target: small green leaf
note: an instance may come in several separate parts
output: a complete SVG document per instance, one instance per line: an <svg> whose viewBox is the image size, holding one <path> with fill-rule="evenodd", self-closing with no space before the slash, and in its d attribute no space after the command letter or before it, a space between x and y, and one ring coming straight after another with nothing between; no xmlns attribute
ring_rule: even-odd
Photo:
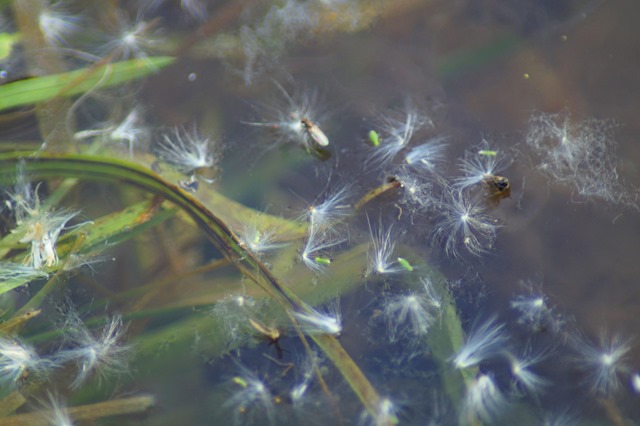
<svg viewBox="0 0 640 426"><path fill-rule="evenodd" d="M380 143L379 134L374 130L370 130L368 134L368 139L372 146L377 147L381 144Z"/></svg>
<svg viewBox="0 0 640 426"><path fill-rule="evenodd" d="M406 259L399 257L397 259L398 262L403 268L409 272L413 272L414 268Z"/></svg>
<svg viewBox="0 0 640 426"><path fill-rule="evenodd" d="M322 257L316 257L315 260L316 263L327 266L331 264L331 260L330 258Z"/></svg>
<svg viewBox="0 0 640 426"><path fill-rule="evenodd" d="M248 387L248 383L243 379L240 377L237 376L232 379L234 383L235 383L244 388L246 388Z"/></svg>

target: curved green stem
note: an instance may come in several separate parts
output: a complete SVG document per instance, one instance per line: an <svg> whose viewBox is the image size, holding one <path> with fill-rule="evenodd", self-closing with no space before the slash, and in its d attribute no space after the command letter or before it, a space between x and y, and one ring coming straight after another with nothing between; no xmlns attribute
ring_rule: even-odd
<svg viewBox="0 0 640 426"><path fill-rule="evenodd" d="M229 227L192 195L147 169L136 164L122 160L84 155L40 153L36 156L30 152L14 152L0 154L0 183L10 183L15 177L16 165L22 161L28 174L40 178L58 176L82 179L113 182L117 181L129 184L163 197L185 211L224 256L230 260L241 272L249 277L255 277L254 281L268 294L284 306L289 315L292 311L310 311L309 307L291 291L282 285L265 264L258 259L251 251L247 250ZM376 416L380 403L380 397L361 371L348 354L334 337L329 335L312 335L311 337L338 369L371 414Z"/></svg>

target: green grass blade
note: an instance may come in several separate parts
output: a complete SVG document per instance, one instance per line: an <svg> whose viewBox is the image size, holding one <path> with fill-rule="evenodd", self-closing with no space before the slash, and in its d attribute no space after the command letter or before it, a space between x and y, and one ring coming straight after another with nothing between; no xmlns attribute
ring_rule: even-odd
<svg viewBox="0 0 640 426"><path fill-rule="evenodd" d="M37 158L30 153L13 152L0 155L0 183L6 184L14 180L16 163L23 159L26 171L33 177L45 177L60 176L91 180L127 183L163 197L185 211L225 257L232 261L239 270L250 278L289 311L306 311L311 309L287 288L283 286L266 265L259 260L252 252L245 250L237 237L225 223L207 209L194 196L165 180L150 170L133 163L116 159L83 155L40 153ZM376 415L380 405L380 397L359 368L344 350L335 337L326 335L312 335L311 337L332 361L360 399L369 413Z"/></svg>
<svg viewBox="0 0 640 426"><path fill-rule="evenodd" d="M0 86L0 110L46 101L61 96L68 97L91 91L99 82L101 88L117 85L135 79L140 78L168 65L174 61L172 57L151 57L143 60L137 59L81 69L63 73L21 80Z"/></svg>

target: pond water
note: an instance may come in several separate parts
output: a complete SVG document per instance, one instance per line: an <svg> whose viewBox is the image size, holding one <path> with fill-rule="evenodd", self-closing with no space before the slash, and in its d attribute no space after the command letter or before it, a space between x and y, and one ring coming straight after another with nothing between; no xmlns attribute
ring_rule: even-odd
<svg viewBox="0 0 640 426"><path fill-rule="evenodd" d="M285 1L278 2L192 1L89 2L57 2L50 10L74 16L75 29L62 32L51 50L73 68L81 65L79 50L103 39L90 28L107 33L114 22L149 25L135 34L140 44L91 52L115 62L142 54L177 56L174 63L133 84L109 89L97 85L86 99L64 108L75 138L64 150L120 157L158 173L198 198L239 236L242 250L252 251L283 284L317 311L314 315L258 288L262 272L245 256L225 255L188 217L157 197L144 210L152 220L147 228L128 223L136 236L107 238L99 263L79 269L41 303L42 314L0 342L0 370L8 362L2 344L18 339L56 362L55 371L42 380L37 374L11 382L1 379L3 404L17 392L25 396L17 414L41 410L48 391L73 407L143 395L153 399L153 408L113 409L122 415L97 419L96 424L532 424L636 424L640 419L640 350L637 342L640 264L638 260L640 160L639 135L636 18L640 5L633 1L438 1ZM135 189L123 182L97 183L76 182L58 205L81 211L71 223L84 223L152 198L147 188ZM83 342L72 336L86 324L91 335L128 347L99 373L72 357ZM368 410L327 350L314 336L334 335L377 393ZM39 146L41 139L32 117L0 124L4 152L14 143ZM88 139L105 141L106 120L122 121L135 105L144 124L134 138L113 137L104 152ZM215 141L214 160L189 168L172 155L198 138L192 130ZM1 295L6 321L45 287L43 278ZM25 48L4 62L9 81L33 75ZM9 186L3 236L15 226L15 190ZM6 32L16 31L20 1L5 10ZM43 198L55 194L60 180L49 180L36 191ZM24 246L2 252L6 260L24 259ZM252 210L215 197L220 193Z"/></svg>

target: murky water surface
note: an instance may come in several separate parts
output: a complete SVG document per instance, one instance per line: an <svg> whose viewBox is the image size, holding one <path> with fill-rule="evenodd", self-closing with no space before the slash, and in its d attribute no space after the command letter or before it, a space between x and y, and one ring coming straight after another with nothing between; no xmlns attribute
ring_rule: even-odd
<svg viewBox="0 0 640 426"><path fill-rule="evenodd" d="M78 128L89 128L112 114L140 104L151 135L147 146L137 146L133 160L150 166L167 129L181 125L219 141L219 174L212 184L201 178L196 194L234 229L254 252L266 233L274 232L276 246L259 258L293 291L331 316L338 309L342 317L341 344L383 399L375 416L370 415L338 371L313 342L309 353L280 307L228 263L210 264L223 256L178 215L106 253L111 259L77 275L44 306L46 317L24 333L44 353L69 344L41 337L53 328L62 328L65 306L74 305L83 321L121 312L127 324L130 371L70 389L54 381L48 384L75 405L142 393L156 397L156 408L138 417L120 417L103 424L383 424L573 424L635 424L638 420L640 348L637 344L640 264L638 258L640 162L636 22L640 7L635 1L299 1L234 6L234 2L209 2L207 16L197 9L181 10L179 2L164 2L144 15L165 43L151 46L166 55L182 44L177 61L134 87L89 100L76 120ZM113 185L89 183L68 197L89 220L134 203L141 195ZM427 336L451 325L457 317L468 336L492 319L498 337L476 350L477 362L466 363L455 356L462 342ZM249 220L228 204L216 204L206 196L207 186L253 209L308 227L302 234L267 226L267 215ZM407 152L435 137L446 147L433 172L428 158L409 166ZM504 168L487 173L463 188L461 164L503 162ZM346 196L330 208L331 220L315 227L310 210L344 187ZM21 120L19 127L3 126L8 138L38 139ZM19 307L41 288L39 284L18 289L11 302ZM486 183L496 176L508 178L510 197L496 197L496 187ZM84 11L77 24L100 20L99 6L70 8ZM353 209L367 191L385 185L390 189ZM388 249L387 272L374 263L377 249ZM310 237L327 247L304 253ZM191 49L187 39L208 32L227 36L200 37ZM135 19L136 7L122 4L122 12ZM371 130L377 131L382 145L372 147ZM290 110L302 101L317 109ZM166 157L159 173L170 170ZM323 375L323 385L314 373L313 366ZM408 142L394 151L396 140Z"/></svg>

